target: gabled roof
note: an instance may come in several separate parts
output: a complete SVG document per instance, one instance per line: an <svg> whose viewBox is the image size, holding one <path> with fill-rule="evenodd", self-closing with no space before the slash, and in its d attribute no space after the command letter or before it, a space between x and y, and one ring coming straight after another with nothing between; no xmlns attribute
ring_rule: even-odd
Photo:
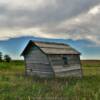
<svg viewBox="0 0 100 100"><path fill-rule="evenodd" d="M34 46L34 45L38 47L46 54L79 54L81 53L71 47L67 44L62 43L48 42L42 42L34 41L30 40L28 44L24 50L21 55L27 54L25 53L28 52L30 48L30 47Z"/></svg>

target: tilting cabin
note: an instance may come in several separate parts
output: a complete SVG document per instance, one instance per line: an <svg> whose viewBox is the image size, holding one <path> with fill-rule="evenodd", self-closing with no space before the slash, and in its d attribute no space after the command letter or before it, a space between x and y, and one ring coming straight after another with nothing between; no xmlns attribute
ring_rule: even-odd
<svg viewBox="0 0 100 100"><path fill-rule="evenodd" d="M26 47L22 53L21 55L24 56L25 64L26 65L25 70L27 75L36 75L42 77L53 77L51 76L59 77L76 76L80 77L82 76L82 72L80 60L80 53L68 45L67 44L59 43L43 42L29 41L28 45Z"/></svg>

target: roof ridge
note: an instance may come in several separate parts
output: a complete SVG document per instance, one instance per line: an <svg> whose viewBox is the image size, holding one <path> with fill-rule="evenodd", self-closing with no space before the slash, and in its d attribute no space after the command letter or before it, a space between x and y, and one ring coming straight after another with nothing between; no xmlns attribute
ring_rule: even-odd
<svg viewBox="0 0 100 100"><path fill-rule="evenodd" d="M35 43L35 42L40 43L42 43L53 44L51 43L55 44L59 44L57 45L62 44L64 45L67 46L65 45L70 46L68 44L60 42L48 41L41 41L29 40L31 41Z"/></svg>

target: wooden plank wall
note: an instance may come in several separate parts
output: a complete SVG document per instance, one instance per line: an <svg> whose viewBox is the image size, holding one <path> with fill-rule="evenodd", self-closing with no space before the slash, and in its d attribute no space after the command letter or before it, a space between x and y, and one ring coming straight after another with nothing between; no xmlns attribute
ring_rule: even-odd
<svg viewBox="0 0 100 100"><path fill-rule="evenodd" d="M76 76L74 75L79 76L81 77L82 75L81 70L80 59L79 55L49 55L49 58L51 62L53 68L56 76L64 76L62 77L67 76ZM64 65L63 56L66 56L68 60L68 64Z"/></svg>
<svg viewBox="0 0 100 100"><path fill-rule="evenodd" d="M43 77L41 76L45 77L48 76L52 76L53 75L53 71L51 67L47 57L41 50L37 48L38 49L34 48L36 49L33 48L29 50L31 51L23 58L25 58L26 66L26 71L28 75L37 75Z"/></svg>

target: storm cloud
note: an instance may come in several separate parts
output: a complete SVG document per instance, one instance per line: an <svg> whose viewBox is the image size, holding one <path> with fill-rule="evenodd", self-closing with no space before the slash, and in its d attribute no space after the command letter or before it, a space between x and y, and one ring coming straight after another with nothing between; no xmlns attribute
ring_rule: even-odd
<svg viewBox="0 0 100 100"><path fill-rule="evenodd" d="M30 36L40 37L49 38L54 38L71 39L75 40L86 39L96 43L98 45L100 45L100 21L100 0L19 0L21 1L15 0L2 0L4 1L0 1L0 38L1 40L6 39L29 35Z"/></svg>

